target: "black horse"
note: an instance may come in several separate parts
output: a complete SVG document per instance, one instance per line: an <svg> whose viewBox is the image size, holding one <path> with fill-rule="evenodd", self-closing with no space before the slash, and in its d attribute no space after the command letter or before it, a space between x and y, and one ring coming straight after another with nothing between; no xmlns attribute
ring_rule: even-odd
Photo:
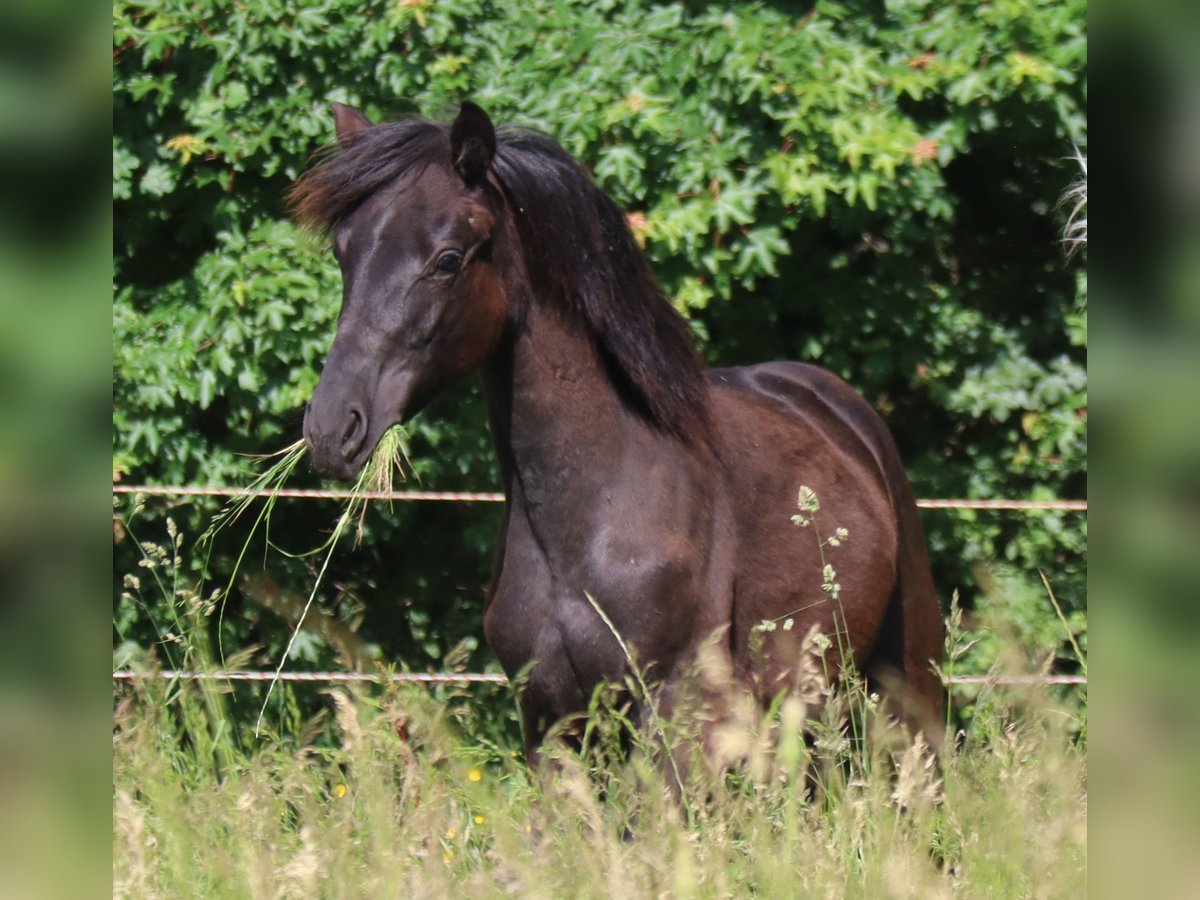
<svg viewBox="0 0 1200 900"><path fill-rule="evenodd" d="M530 667L521 701L526 749L531 762L552 723L585 710L595 686L629 674L620 634L655 681L665 710L682 676L711 636L734 679L766 701L788 687L797 669L800 638L814 625L835 639L823 662L834 672L849 658L859 670L902 684L904 714L936 744L940 735L942 623L915 503L891 437L873 410L838 377L812 366L788 361L708 371L694 348L688 327L667 302L619 209L554 140L522 129L497 132L483 109L465 102L452 126L416 119L375 126L355 108L334 104L338 144L295 184L290 199L299 222L331 232L345 286L337 334L305 417L305 435L317 470L344 480L359 471L382 435L463 376L481 370L507 507L484 617L485 634L509 676ZM802 486L820 499L820 516L800 528L792 520ZM836 562L836 586L824 566ZM789 625L765 632L764 621Z"/></svg>

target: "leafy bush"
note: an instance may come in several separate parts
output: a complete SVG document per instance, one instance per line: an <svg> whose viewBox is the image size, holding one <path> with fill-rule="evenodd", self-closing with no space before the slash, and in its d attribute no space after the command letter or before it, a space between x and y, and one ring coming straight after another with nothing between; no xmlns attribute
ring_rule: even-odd
<svg viewBox="0 0 1200 900"><path fill-rule="evenodd" d="M352 102L378 120L412 112L443 117L470 96L500 121L536 126L556 136L624 207L657 272L715 364L800 357L846 376L888 419L920 496L1079 497L1086 491L1086 288L1081 257L1065 262L1057 241L1064 214L1055 204L1072 178L1071 144L1086 147L1085 2L819 2L802 12L771 4L449 0L303 6L260 0L220 8L173 0L144 4L117 1L113 8L114 388L113 475L128 482L225 485L243 478L245 454L275 451L298 436L302 410L333 332L340 282L332 257L286 220L283 193L332 131L329 101ZM362 618L362 633L413 668L435 665L459 640L476 633L498 510L409 504L369 514L363 549L336 558L321 603L335 614ZM958 587L969 606L977 584L972 565L997 562L1029 583L1043 567L1068 610L1084 610L1085 523L1080 515L929 513L926 522L942 591ZM497 482L478 392L445 399L412 426L409 449L418 476L438 489L494 489ZM220 622L225 647L258 642L278 654L285 628L234 591ZM335 515L325 506L296 502L270 526L274 544L302 550ZM245 532L230 532L206 561L214 584L227 578ZM269 568L283 590L311 582L305 561L272 557ZM146 618L121 615L123 638L146 647L159 636ZM200 534L213 505L198 503L174 513L190 536ZM117 573L133 570L139 554L128 539L117 544ZM156 503L139 527L159 534L166 504ZM312 664L327 663L332 650L318 641L309 653Z"/></svg>

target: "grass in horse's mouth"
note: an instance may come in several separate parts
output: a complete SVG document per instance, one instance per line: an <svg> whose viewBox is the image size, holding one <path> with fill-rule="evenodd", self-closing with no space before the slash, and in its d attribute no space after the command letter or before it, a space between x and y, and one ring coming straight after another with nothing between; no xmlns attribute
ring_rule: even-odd
<svg viewBox="0 0 1200 900"><path fill-rule="evenodd" d="M406 453L406 434L402 425L394 425L384 433L355 483L355 492L389 493L393 491L397 473L401 483L408 481L406 471L415 473ZM358 511L358 526L355 536L355 547L360 542L363 534L363 521L368 501L363 500ZM348 504L355 504L358 500L350 500Z"/></svg>
<svg viewBox="0 0 1200 900"><path fill-rule="evenodd" d="M308 450L303 439L299 440L273 454L251 457L258 463L275 460L247 486L244 492L232 498L213 518L208 528L198 540L201 547L210 547L212 541L221 530L238 519L255 500L265 496L267 502L251 530L251 538L263 521L269 523L269 519L279 492Z"/></svg>
<svg viewBox="0 0 1200 900"><path fill-rule="evenodd" d="M306 551L290 552L277 547L283 554L297 558L325 554L308 598L276 668L276 678L270 682L259 716L256 734L279 676L290 655L296 639L320 587L337 543L351 522L357 520L355 547L361 539L368 499L362 494L372 492L387 493L392 491L397 471L402 482L408 480L404 469L413 470L405 452L405 432L399 424L386 431L353 485L353 495L345 500L341 514L328 538L318 546ZM301 439L275 453L256 458L259 462L275 460L247 486L245 492L236 496L215 516L198 543L204 553L211 553L213 538L242 515L253 502L261 498L265 501L240 550L232 573L221 596L220 617L224 615L224 601L236 580L243 560L261 525L269 537L271 514L282 490L307 452L305 441ZM223 647L218 644L219 659L224 660Z"/></svg>
<svg viewBox="0 0 1200 900"><path fill-rule="evenodd" d="M396 425L388 429L381 438L360 476L360 482L366 490L378 492L389 492L393 489L394 479L398 472L401 483L407 481L406 469L412 473L413 468L406 454L405 445L406 435L402 426Z"/></svg>

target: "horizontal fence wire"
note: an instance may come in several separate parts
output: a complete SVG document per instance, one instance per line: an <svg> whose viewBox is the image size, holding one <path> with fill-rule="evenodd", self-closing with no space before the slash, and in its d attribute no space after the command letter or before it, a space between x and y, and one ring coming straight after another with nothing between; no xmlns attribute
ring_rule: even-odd
<svg viewBox="0 0 1200 900"><path fill-rule="evenodd" d="M481 492L385 491L365 491L310 489L300 489L256 490L230 487L136 486L113 484L113 494L140 494L148 496L221 497L237 497L256 496L307 499L356 499L394 501L504 502L503 493Z"/></svg>
<svg viewBox="0 0 1200 900"><path fill-rule="evenodd" d="M134 681L154 678L168 680L267 682L274 680L287 682L330 683L362 682L369 683L472 684L477 683L508 684L505 675L490 673L397 673L382 675L345 672L300 672L282 673L249 671L208 673L162 670L154 672L113 671L112 678L118 681ZM388 501L504 502L504 494L489 492L442 492L413 490L364 492L330 489L279 489L267 492L241 488L112 484L113 493L150 496L213 497L241 497L259 494L298 499L358 499ZM1087 500L920 499L916 501L918 508L1013 511L1088 511ZM1086 675L1020 675L1014 676L960 675L942 677L945 686L1062 684L1087 686Z"/></svg>
<svg viewBox="0 0 1200 900"><path fill-rule="evenodd" d="M345 490L301 489L281 489L269 491L257 491L245 488L138 485L113 484L113 494L141 494L146 496L217 497L241 497L258 495L305 499L358 499L388 501L495 502L504 502L504 494L489 492L444 492L411 490L395 491L358 492ZM916 506L926 509L1000 510L1023 511L1087 511L1089 503L1085 500L941 499L917 499Z"/></svg>
<svg viewBox="0 0 1200 900"><path fill-rule="evenodd" d="M268 682L275 680L286 682L331 683L360 682L371 683L467 684L480 683L508 684L507 676L495 673L402 673L376 674L345 672L294 672L276 673L267 671L195 672L168 670L140 672L120 670L112 672L113 679L119 681L136 681L154 679L170 680ZM1087 685L1087 677L1079 675L954 675L941 677L945 686L973 685Z"/></svg>
<svg viewBox="0 0 1200 900"><path fill-rule="evenodd" d="M120 670L113 672L113 680L132 681L155 679L172 680L265 682L276 680L286 682L335 683L344 682L454 684L484 683L507 684L507 677L497 673L403 673L377 674L346 672L287 672L277 673L270 671L194 672L171 670L139 672Z"/></svg>

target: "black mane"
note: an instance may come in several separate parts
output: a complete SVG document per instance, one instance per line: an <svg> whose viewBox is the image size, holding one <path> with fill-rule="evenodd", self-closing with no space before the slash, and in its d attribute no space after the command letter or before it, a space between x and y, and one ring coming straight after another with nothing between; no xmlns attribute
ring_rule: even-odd
<svg viewBox="0 0 1200 900"><path fill-rule="evenodd" d="M554 139L533 131L509 128L501 130L491 173L508 206L522 246L533 301L555 307L580 322L598 346L621 393L656 426L685 440L704 440L711 430L703 366L688 326L667 300L631 233L623 213ZM325 151L325 158L295 183L288 198L299 223L323 231L330 230L375 192L403 176L416 176L429 164L450 164L450 126L415 118L355 131Z"/></svg>

